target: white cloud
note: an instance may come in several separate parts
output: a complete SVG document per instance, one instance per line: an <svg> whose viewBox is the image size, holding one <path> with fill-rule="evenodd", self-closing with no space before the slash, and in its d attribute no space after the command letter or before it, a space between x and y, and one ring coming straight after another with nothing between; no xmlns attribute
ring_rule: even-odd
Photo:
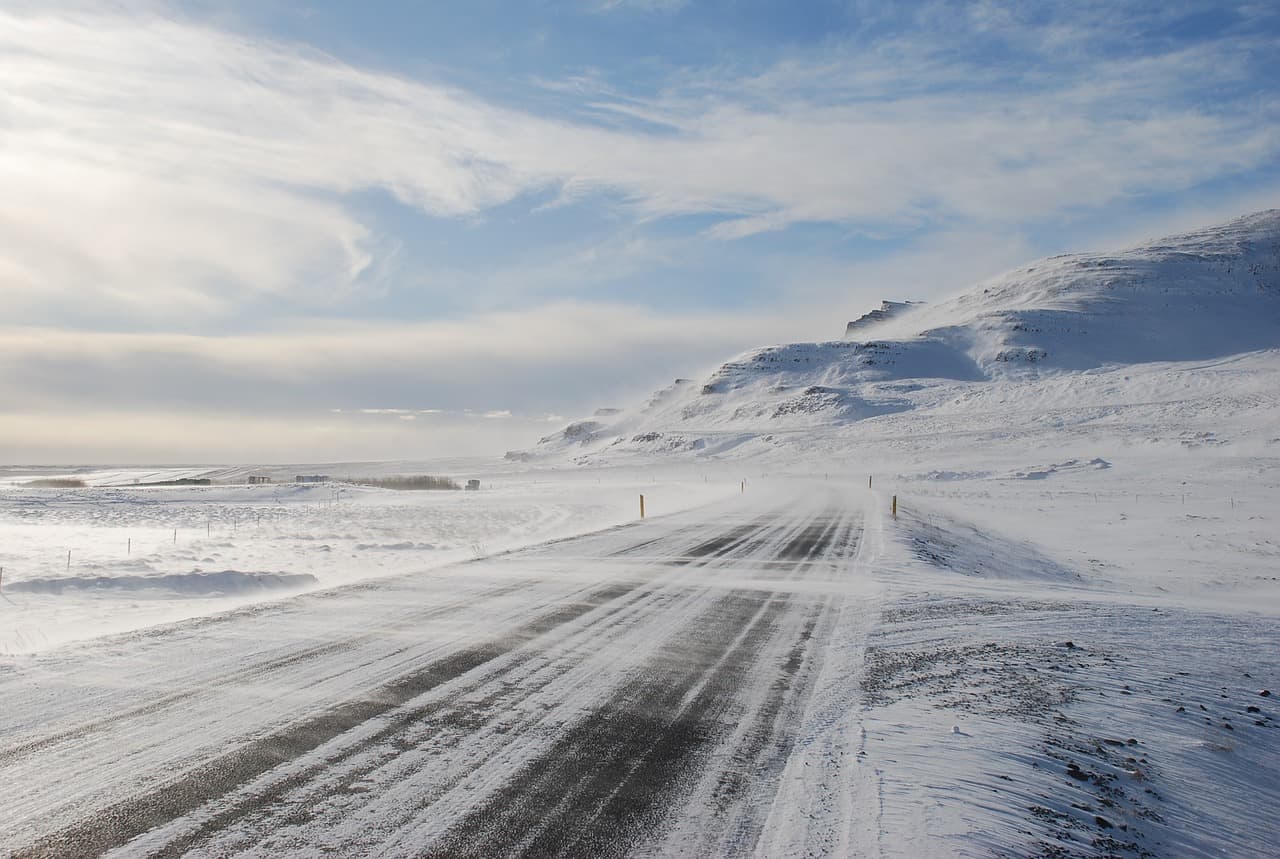
<svg viewBox="0 0 1280 859"><path fill-rule="evenodd" d="M1033 60L1020 81L998 67L980 68L946 50L942 29L965 24L954 12L910 39L887 40L860 51L831 46L823 57L789 60L754 78L700 75L654 99L599 98L597 112L643 116L665 129L660 133L623 124L587 125L496 106L465 92L358 68L299 47L143 14L0 14L0 112L6 125L0 159L0 279L19 317L52 319L72 302L80 319L180 320L231 314L266 296L284 296L302 309L340 299L378 279L392 239L374 234L345 196L378 188L434 216L472 216L533 191L559 187L565 201L607 190L639 218L717 212L727 217L710 235L730 239L806 221L878 226L965 218L1000 223L1107 203L1137 194L1181 189L1266 162L1277 154L1275 101L1206 104L1190 97L1242 76L1240 57L1269 47L1241 35L1154 57L1084 61L1039 76ZM969 27L1081 54L1095 32L1072 22L1037 28L988 12L969 16Z"/></svg>

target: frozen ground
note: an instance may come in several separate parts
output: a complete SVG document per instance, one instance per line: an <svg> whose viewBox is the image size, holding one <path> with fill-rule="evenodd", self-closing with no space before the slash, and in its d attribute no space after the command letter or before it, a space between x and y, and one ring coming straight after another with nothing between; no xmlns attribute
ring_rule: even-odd
<svg viewBox="0 0 1280 859"><path fill-rule="evenodd" d="M0 603L6 623L49 623L47 637L85 640L48 648L29 630L0 665L1 841L13 855L314 855L823 855L1272 856L1280 796L1280 716L1274 703L1280 682L1277 508L1280 460L1212 445L1156 449L1064 433L1055 459L1041 456L1051 437L974 447L967 471L885 444L858 460L815 459L790 471L748 462L487 475L483 493L392 493L290 489L183 488L102 490L111 504L86 503L94 491L7 489L4 528L10 558L36 534L120 537L144 520L155 530L148 568L103 557L71 577L124 578L121 587L55 588L65 556L6 582L45 581ZM203 568L315 575L303 592L237 591L233 598L147 590L139 580ZM472 543L528 542L577 529L596 533L478 557ZM631 506L642 489L659 514L639 523ZM157 602L193 619L150 625ZM104 613L125 618L131 630L103 636ZM90 632L56 631L61 618L84 619Z"/></svg>

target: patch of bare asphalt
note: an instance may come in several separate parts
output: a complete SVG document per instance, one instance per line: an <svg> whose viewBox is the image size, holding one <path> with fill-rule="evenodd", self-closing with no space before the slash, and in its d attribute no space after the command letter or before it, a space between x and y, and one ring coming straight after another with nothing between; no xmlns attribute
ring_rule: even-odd
<svg viewBox="0 0 1280 859"><path fill-rule="evenodd" d="M603 587L572 603L565 604L493 640L457 651L370 692L363 698L342 703L218 757L157 790L122 801L74 825L15 852L14 857L54 857L95 856L122 845L141 834L191 812L281 764L304 755L332 739L498 657L543 634L629 592L637 585L630 583ZM168 846L168 850L180 852L207 829L228 822L216 817L198 832Z"/></svg>

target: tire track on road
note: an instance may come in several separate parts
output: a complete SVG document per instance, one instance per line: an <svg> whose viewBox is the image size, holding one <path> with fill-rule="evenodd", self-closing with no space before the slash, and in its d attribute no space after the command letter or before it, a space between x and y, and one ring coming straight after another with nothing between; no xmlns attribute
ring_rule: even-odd
<svg viewBox="0 0 1280 859"><path fill-rule="evenodd" d="M690 770L690 758L704 746L710 724L768 636L772 624L785 607L785 600L755 593L737 593L720 601L695 624L702 633L664 646L657 662L672 666L658 677L644 676L630 683L586 720L569 730L545 755L501 788L495 797L471 812L423 856L466 857L563 855L600 857L622 855L657 819L677 777Z"/></svg>
<svg viewBox="0 0 1280 859"><path fill-rule="evenodd" d="M620 856L628 853L659 826L727 727L719 722L779 627L783 616L794 608L789 594L731 591L692 624L689 634L665 646L643 671L582 722L566 732L556 744L455 825L422 855L433 856ZM772 727L802 666L823 606L810 610L773 681L771 691L756 712L748 747L739 751L740 759L755 761L777 746ZM840 517L824 517L804 524L781 544L777 557L790 561L797 577L847 529ZM701 544L715 550L769 544L758 521ZM746 774L724 780L720 796L726 803L745 788Z"/></svg>
<svg viewBox="0 0 1280 859"><path fill-rule="evenodd" d="M351 650L384 637L390 632L397 632L452 613L478 599L492 599L532 587L533 583L525 582L494 589L440 606L403 619L395 624L380 628L377 633L367 633L321 644L273 657L175 692L170 692L150 701L100 719L90 721L4 749L0 749L0 765L8 764L65 741L84 739L96 732L108 729L138 717L158 712L175 704L186 702L198 694L267 677L277 671L293 668L303 663Z"/></svg>
<svg viewBox="0 0 1280 859"><path fill-rule="evenodd" d="M699 849L709 855L744 855L753 853L763 830L764 818L776 793L787 760L795 746L798 716L813 687L815 664L821 660L815 652L829 631L836 600L830 595L811 605L767 692L748 723L730 743L726 761L707 797L707 818L699 822ZM797 566L797 575L822 561L835 562L856 551L861 532L860 517L832 517L825 526L811 525L783 551L793 557L802 557L806 562Z"/></svg>
<svg viewBox="0 0 1280 859"><path fill-rule="evenodd" d="M233 824L239 829L261 812L283 803L285 797L340 761L353 759L380 745L387 745L409 728L416 728L434 719L440 719L438 726L441 730L452 728L457 719L464 718L471 722L472 731L487 725L496 714L493 708L502 706L502 693L498 693L485 700L473 702L471 712L464 715L447 713L454 706L451 700L433 701L400 713L377 731L300 773L292 774L229 808L219 810L216 815L193 831L179 836L154 855L175 856L193 848L209 837ZM741 525L729 531L733 538L706 541L707 554L696 559L698 565L708 565L730 559L751 545L740 537ZM350 769L332 790L346 789L386 763L384 758ZM593 621L592 627L605 627L608 632L612 619L631 604L652 595L653 590L645 590L633 600L616 606ZM538 655L537 651L528 651L503 666L501 677L516 675L525 664ZM770 534L781 532L788 526L773 524L766 528L757 523L757 542L768 538ZM290 824L303 822L306 811L295 811L271 822ZM537 694L539 686L520 688L526 698ZM446 792L465 777L463 773L441 788ZM654 566L651 578L660 578L663 574L661 566ZM477 679L482 684L495 679L487 676ZM402 749L413 749L413 743L405 742ZM255 820L250 827L267 821ZM553 678L546 678L542 685L550 683ZM665 593L668 597L674 592L669 588Z"/></svg>
<svg viewBox="0 0 1280 859"><path fill-rule="evenodd" d="M296 759L349 730L382 715L416 697L493 659L632 590L636 586L624 583L598 589L581 600L560 607L498 638L455 652L374 691L370 696L341 704L203 764L176 781L150 793L121 802L72 827L13 853L15 857L94 856L127 843L134 837L185 814L289 760Z"/></svg>
<svg viewBox="0 0 1280 859"><path fill-rule="evenodd" d="M128 843L133 838L188 814L278 766L301 757L342 734L386 714L429 691L508 654L543 635L641 587L642 582L630 581L601 587L497 638L457 651L379 687L365 697L340 704L203 763L167 785L117 803L11 854L16 857L96 855ZM217 815L216 821L170 845L165 852L171 855L195 844L203 834L234 821L245 813L244 809ZM731 552L735 543L727 541L722 551Z"/></svg>

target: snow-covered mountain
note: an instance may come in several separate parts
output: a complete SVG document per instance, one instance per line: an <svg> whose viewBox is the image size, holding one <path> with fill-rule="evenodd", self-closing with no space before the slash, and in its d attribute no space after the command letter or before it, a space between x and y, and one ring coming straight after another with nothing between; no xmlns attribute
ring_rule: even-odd
<svg viewBox="0 0 1280 859"><path fill-rule="evenodd" d="M968 409L979 415L1012 398L1046 408L1063 404L1099 406L1150 400L1155 389L1180 390L1214 371L1238 380L1240 363L1223 360L1257 351L1238 407L1247 410L1259 374L1279 370L1280 349L1280 210L1269 210L1114 253L1057 255L1017 269L934 305L890 300L848 325L845 339L758 348L732 359L702 379L678 379L637 409L601 412L541 440L532 450L509 453L509 458L569 458L577 462L606 461L630 454L668 452L703 456L755 454L802 444L805 435L836 433L856 442L855 429L867 431L897 415L925 416L940 409Z"/></svg>

